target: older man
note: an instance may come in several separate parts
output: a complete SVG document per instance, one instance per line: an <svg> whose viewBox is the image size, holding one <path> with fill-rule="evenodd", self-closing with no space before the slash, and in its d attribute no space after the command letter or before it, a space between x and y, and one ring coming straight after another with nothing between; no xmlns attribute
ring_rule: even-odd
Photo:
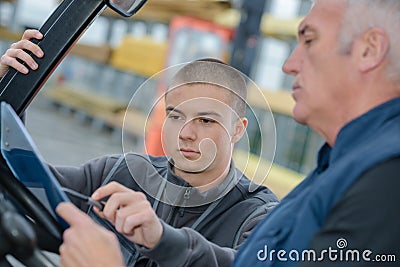
<svg viewBox="0 0 400 267"><path fill-rule="evenodd" d="M238 254L234 266L357 266L399 266L400 249L400 217L397 206L400 201L398 190L400 183L400 36L400 0L316 0L312 9L298 27L299 43L282 68L285 72L294 76L293 97L296 102L293 112L294 120L309 126L326 140L318 155L318 164L315 170L281 202L279 206L263 221Z"/></svg>

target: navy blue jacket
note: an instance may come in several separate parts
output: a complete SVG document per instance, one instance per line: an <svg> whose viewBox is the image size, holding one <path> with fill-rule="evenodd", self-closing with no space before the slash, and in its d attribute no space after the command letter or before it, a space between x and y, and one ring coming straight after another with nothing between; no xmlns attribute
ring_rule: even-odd
<svg viewBox="0 0 400 267"><path fill-rule="evenodd" d="M326 143L319 152L317 168L282 201L257 227L239 251L233 266L297 266L301 260L302 252L307 250L314 235L322 226L330 210L357 181L360 176L373 167L382 162L400 155L400 98L386 102L352 121L342 128L332 149ZM334 249L340 249L341 244L331 244ZM297 254L291 251L296 251L301 256L297 262Z"/></svg>

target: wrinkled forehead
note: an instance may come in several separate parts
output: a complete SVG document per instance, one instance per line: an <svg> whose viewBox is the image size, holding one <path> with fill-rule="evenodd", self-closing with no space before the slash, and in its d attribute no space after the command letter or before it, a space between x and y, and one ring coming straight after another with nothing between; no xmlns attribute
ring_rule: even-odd
<svg viewBox="0 0 400 267"><path fill-rule="evenodd" d="M319 12L324 11L322 12L334 13L337 15L343 13L345 8L348 6L348 0L314 0L312 4L312 6L309 12L305 17L309 17L310 13Z"/></svg>
<svg viewBox="0 0 400 267"><path fill-rule="evenodd" d="M300 37L303 33L304 29L309 29L309 28L322 30L332 24L339 26L343 17L347 4L347 0L315 0L312 7L309 12L300 23L298 27L298 34Z"/></svg>

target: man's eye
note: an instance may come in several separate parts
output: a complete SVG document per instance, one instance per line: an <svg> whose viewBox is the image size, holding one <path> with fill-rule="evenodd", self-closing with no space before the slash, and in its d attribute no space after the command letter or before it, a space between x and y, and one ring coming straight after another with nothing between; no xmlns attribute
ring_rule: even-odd
<svg viewBox="0 0 400 267"><path fill-rule="evenodd" d="M170 119L174 120L178 120L182 117L180 115L170 114L169 113L167 117Z"/></svg>
<svg viewBox="0 0 400 267"><path fill-rule="evenodd" d="M311 44L313 40L311 39L305 39L304 42L305 45L310 45Z"/></svg>
<svg viewBox="0 0 400 267"><path fill-rule="evenodd" d="M208 124L215 123L215 120L208 118L199 118L199 121L204 124Z"/></svg>

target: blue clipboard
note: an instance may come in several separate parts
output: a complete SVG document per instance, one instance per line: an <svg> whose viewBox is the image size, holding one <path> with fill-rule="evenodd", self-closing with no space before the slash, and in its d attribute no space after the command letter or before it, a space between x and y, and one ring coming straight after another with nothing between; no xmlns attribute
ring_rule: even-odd
<svg viewBox="0 0 400 267"><path fill-rule="evenodd" d="M8 165L15 177L19 180L47 207L49 211L56 219L64 229L68 228L68 224L60 217L56 214L55 210L58 204L62 202L71 202L61 188L61 186L50 170L48 166L43 159L31 137L22 122L13 109L9 104L2 102L1 105L1 152Z"/></svg>

